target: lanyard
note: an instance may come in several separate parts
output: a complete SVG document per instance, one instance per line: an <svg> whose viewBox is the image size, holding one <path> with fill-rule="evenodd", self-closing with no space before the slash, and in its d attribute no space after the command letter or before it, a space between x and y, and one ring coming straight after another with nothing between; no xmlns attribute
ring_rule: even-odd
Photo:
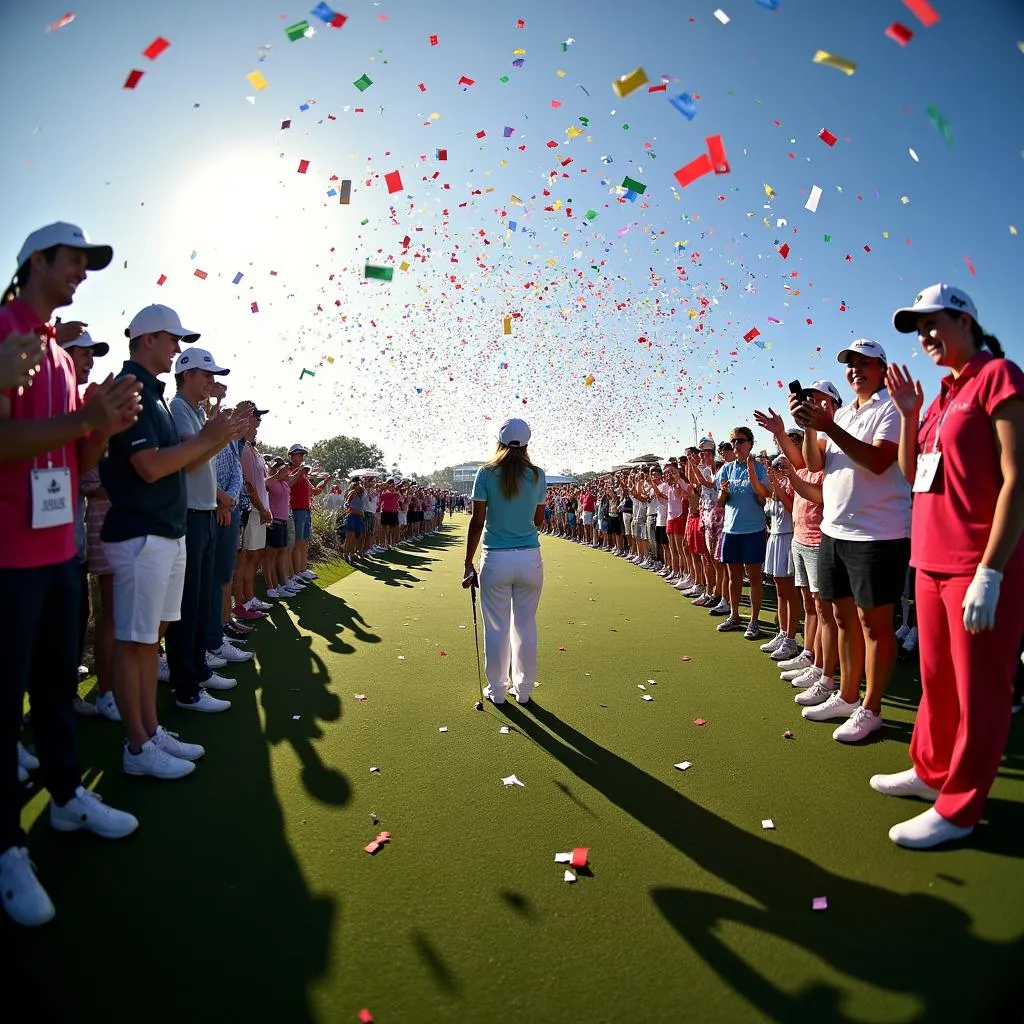
<svg viewBox="0 0 1024 1024"><path fill-rule="evenodd" d="M45 360L45 368L47 399L47 419L52 420L54 416L53 388L54 384L54 368L50 346L54 343L53 338L48 338L47 350ZM49 450L46 454L46 469L53 469L53 452ZM62 384L61 405L62 410L67 411L67 397ZM66 463L63 444L60 448L60 456L61 468L66 468ZM39 456L35 456L33 460L33 468L38 470Z"/></svg>
<svg viewBox="0 0 1024 1024"><path fill-rule="evenodd" d="M947 416L952 410L953 400L953 396L949 395L944 407L941 415L936 426L936 430L931 449L931 453L933 454L939 451L939 444L942 428Z"/></svg>

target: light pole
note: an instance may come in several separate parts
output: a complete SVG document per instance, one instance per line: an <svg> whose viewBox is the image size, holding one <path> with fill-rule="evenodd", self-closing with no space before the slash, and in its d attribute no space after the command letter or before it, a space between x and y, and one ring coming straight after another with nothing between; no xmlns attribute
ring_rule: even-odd
<svg viewBox="0 0 1024 1024"><path fill-rule="evenodd" d="M694 434L694 444L695 448L698 444L698 440L697 425L698 418L696 414L690 413L693 420Z"/></svg>

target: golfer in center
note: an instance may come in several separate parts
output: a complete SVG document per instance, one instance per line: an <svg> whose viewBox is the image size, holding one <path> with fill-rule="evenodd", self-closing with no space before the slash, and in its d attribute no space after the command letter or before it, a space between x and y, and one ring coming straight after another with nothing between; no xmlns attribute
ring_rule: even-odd
<svg viewBox="0 0 1024 1024"><path fill-rule="evenodd" d="M484 624L486 695L495 705L504 702L510 676L512 690L519 704L528 703L536 680L537 645L536 614L544 581L538 529L544 522L545 472L531 463L527 448L531 435L530 427L521 419L510 419L501 424L495 456L478 470L473 487L473 515L469 526L463 588L468 588L478 581L473 562L482 533L484 554L478 579Z"/></svg>

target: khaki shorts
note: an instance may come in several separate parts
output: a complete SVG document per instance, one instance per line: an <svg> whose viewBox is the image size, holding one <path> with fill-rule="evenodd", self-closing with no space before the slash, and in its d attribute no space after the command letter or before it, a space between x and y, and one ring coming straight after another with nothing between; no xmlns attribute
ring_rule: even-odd
<svg viewBox="0 0 1024 1024"><path fill-rule="evenodd" d="M266 546L266 538L267 526L260 521L260 514L255 508L250 511L245 529L242 536L242 550L251 551L263 550Z"/></svg>
<svg viewBox="0 0 1024 1024"><path fill-rule="evenodd" d="M104 552L113 571L114 627L115 638L120 641L144 644L157 644L159 637L160 622L180 621L186 562L185 538L170 538L148 535L129 540L104 544Z"/></svg>

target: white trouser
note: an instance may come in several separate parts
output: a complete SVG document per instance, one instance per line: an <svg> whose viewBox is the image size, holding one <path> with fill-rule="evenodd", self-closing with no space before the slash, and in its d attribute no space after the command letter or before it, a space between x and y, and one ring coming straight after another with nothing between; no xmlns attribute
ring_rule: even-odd
<svg viewBox="0 0 1024 1024"><path fill-rule="evenodd" d="M497 701L504 700L507 682L511 674L513 691L518 698L529 698L536 680L537 646L536 615L543 584L543 567L540 548L485 551L479 575L481 607L484 621L486 696Z"/></svg>

